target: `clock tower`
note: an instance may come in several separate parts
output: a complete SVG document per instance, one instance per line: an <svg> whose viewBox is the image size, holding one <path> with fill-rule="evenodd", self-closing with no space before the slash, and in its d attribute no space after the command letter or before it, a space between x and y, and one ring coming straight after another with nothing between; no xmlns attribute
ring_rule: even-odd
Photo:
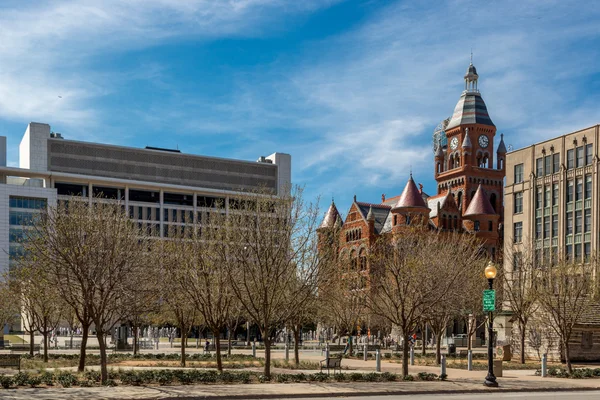
<svg viewBox="0 0 600 400"><path fill-rule="evenodd" d="M435 168L435 176L437 183L437 197L452 196L458 208L461 219L467 219L467 211L478 190L477 202L489 202L491 209L482 205L481 209L494 212L502 221L503 211L503 182L505 174L505 158L506 150L502 136L495 152L494 149L496 127L490 117L485 103L478 89L478 76L476 68L471 62L464 77L465 84L464 89L451 117L445 120L436 128L433 137Z"/></svg>

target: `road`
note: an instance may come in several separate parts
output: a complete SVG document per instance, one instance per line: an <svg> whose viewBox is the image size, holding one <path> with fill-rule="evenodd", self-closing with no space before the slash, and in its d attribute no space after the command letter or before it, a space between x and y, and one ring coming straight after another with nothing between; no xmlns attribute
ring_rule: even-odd
<svg viewBox="0 0 600 400"><path fill-rule="evenodd" d="M513 400L559 400L563 399L570 400L595 400L600 399L600 391L581 391L577 392L541 392L495 393L457 394L433 394L411 395L404 395L349 397L332 397L336 399L363 400L402 400L410 398L412 400L440 400L444 399L455 400L469 400L490 399ZM301 398L295 400L311 400L311 398Z"/></svg>

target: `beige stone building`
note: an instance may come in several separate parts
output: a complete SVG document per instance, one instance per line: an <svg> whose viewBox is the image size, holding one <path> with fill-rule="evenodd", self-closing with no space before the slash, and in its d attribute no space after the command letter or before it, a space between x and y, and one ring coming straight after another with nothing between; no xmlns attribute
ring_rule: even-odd
<svg viewBox="0 0 600 400"><path fill-rule="evenodd" d="M600 249L600 181L599 168L600 124L506 153L506 179L504 197L504 268L508 273L519 267L522 253L531 251L534 265L542 262L546 264L560 257L566 257L576 262L584 262L588 257L597 256ZM571 351L573 360L600 360L600 319L585 315L574 334ZM499 319L500 336L510 335L510 316ZM590 270L590 275L598 272Z"/></svg>

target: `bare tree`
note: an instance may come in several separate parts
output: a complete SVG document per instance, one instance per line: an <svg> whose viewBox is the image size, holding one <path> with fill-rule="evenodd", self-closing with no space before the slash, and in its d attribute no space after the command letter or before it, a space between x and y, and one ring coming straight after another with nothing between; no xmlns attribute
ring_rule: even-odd
<svg viewBox="0 0 600 400"><path fill-rule="evenodd" d="M457 300L458 306L460 307L459 316L465 324L467 337L467 347L470 351L472 347L473 338L478 328L484 325L487 320L487 315L483 311L483 290L487 289L487 282L481 277L481 271L475 271L466 275L461 283L458 287L461 295Z"/></svg>
<svg viewBox="0 0 600 400"><path fill-rule="evenodd" d="M537 311L539 304L536 297L538 292L532 289L532 284L535 278L534 273L534 256L535 252L530 248L524 247L518 250L514 250L511 246L507 246L506 255L512 263L511 267L504 271L500 275L505 303L518 323L520 342L520 363L525 364L525 348L527 333L527 326L530 319Z"/></svg>
<svg viewBox="0 0 600 400"><path fill-rule="evenodd" d="M461 282L465 275L477 264L483 265L475 238L466 235L452 234L441 234L417 227L394 237L387 237L379 240L371 253L371 267L373 271L373 285L367 298L367 307L375 315L385 318L401 332L403 340L403 375L408 375L408 363L409 337L416 329L425 315L430 315L454 286Z"/></svg>
<svg viewBox="0 0 600 400"><path fill-rule="evenodd" d="M4 335L3 333L5 325L10 324L16 321L19 314L19 296L15 294L17 292L10 287L15 285L12 280L8 279L8 273L7 276L0 276L0 299L3 299L0 303L0 339L3 339Z"/></svg>
<svg viewBox="0 0 600 400"><path fill-rule="evenodd" d="M168 235L175 238L155 243L154 251L156 258L159 262L155 264L158 269L155 273L160 274L159 288L161 305L161 316L162 322L170 323L179 328L181 336L181 358L180 363L182 367L186 367L186 353L187 339L192 327L198 325L199 318L197 308L193 301L188 297L188 293L183 291L180 283L188 279L184 266L185 259L190 256L180 252L181 239L172 229Z"/></svg>
<svg viewBox="0 0 600 400"><path fill-rule="evenodd" d="M35 330L41 333L43 337L43 361L48 363L49 336L58 325L62 317L62 300L59 292L49 275L49 269L41 262L27 254L18 260L18 267L12 272L18 282L17 286L21 297L21 302L25 320L29 322L29 327L31 338L30 351L33 351L33 334Z"/></svg>
<svg viewBox="0 0 600 400"><path fill-rule="evenodd" d="M223 329L230 319L231 305L234 299L227 273L228 264L226 236L226 217L224 212L217 211L210 213L203 213L201 219L207 222L201 226L197 225L187 227L185 231L174 240L168 241L165 245L166 252L172 253L176 262L182 270L177 276L180 289L195 306L204 323L213 334L218 370L223 371L221 352L220 338Z"/></svg>
<svg viewBox="0 0 600 400"><path fill-rule="evenodd" d="M228 251L220 259L229 261L227 271L232 290L236 298L244 306L244 312L258 327L264 340L265 350L264 374L269 377L271 373L271 350L272 338L278 328L283 326L295 309L302 306L305 300L316 291L320 273L316 234L318 211L316 205L304 203L301 188L295 188L291 194L279 197L266 190L230 199L229 210L226 227L228 248L222 247L220 251Z"/></svg>
<svg viewBox="0 0 600 400"><path fill-rule="evenodd" d="M551 327L560 340L568 373L572 374L572 367L570 357L570 341L575 327L590 308L591 298L593 294L593 280L591 271L596 270L597 264L596 260L590 260L585 264L576 264L569 260L560 260L552 265L543 265L537 275L536 283L533 287L536 293L536 298L540 306L540 315L544 320L545 325Z"/></svg>
<svg viewBox="0 0 600 400"><path fill-rule="evenodd" d="M45 215L36 226L36 235L24 245L32 255L46 264L63 299L73 308L81 322L84 332L80 362L84 358L86 335L91 320L94 324L100 349L102 383L108 380L106 346L106 337L122 318L127 307L127 293L134 289L138 279L143 279L148 251L148 239L135 223L128 218L121 204L99 198L62 202L56 207L50 207Z"/></svg>

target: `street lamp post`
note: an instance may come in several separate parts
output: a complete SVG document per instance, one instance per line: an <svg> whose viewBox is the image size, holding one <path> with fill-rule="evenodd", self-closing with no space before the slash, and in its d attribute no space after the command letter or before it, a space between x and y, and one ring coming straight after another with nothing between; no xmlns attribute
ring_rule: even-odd
<svg viewBox="0 0 600 400"><path fill-rule="evenodd" d="M488 338L488 373L486 377L484 382L485 386L492 387L497 387L498 383L494 374L493 367L493 312L489 311ZM489 290L493 290L493 282L496 276L497 271L491 260L485 269L485 275L488 280Z"/></svg>

